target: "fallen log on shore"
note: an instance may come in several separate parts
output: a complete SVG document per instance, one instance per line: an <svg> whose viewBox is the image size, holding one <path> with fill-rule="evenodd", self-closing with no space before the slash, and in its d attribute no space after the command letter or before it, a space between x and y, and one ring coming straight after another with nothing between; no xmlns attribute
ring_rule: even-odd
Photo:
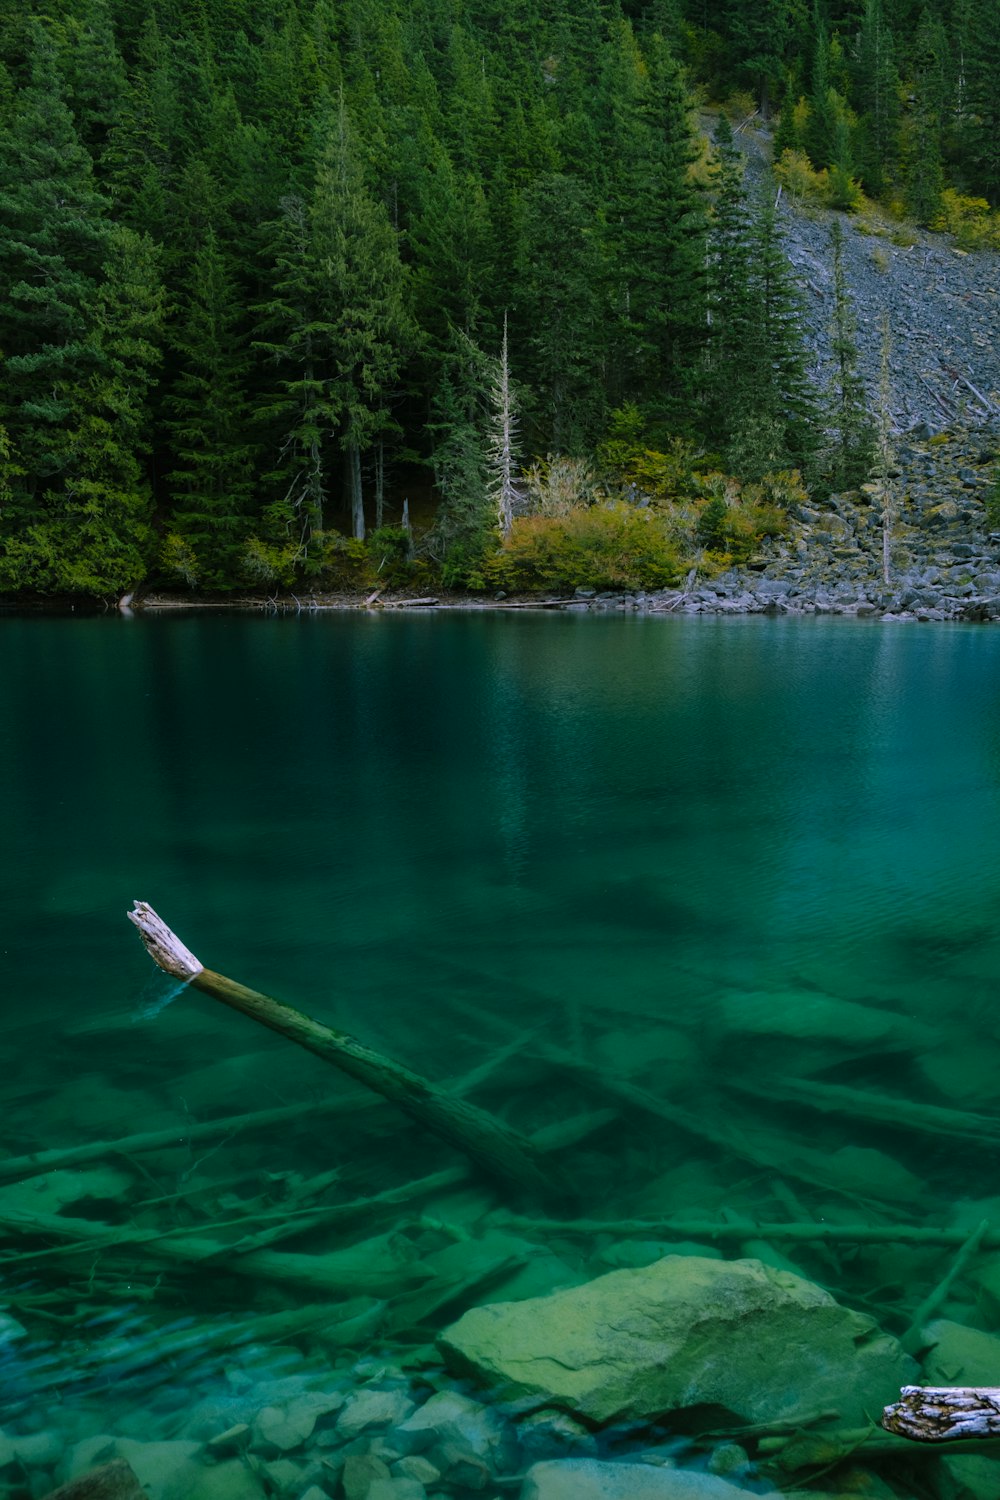
<svg viewBox="0 0 1000 1500"><path fill-rule="evenodd" d="M349 1035L326 1026L292 1008L204 967L148 905L137 900L128 916L138 930L150 956L164 972L245 1015L308 1050L396 1104L421 1125L470 1157L489 1173L536 1195L552 1194L555 1182L541 1170L535 1146L524 1136L480 1108L448 1094L407 1067L374 1051Z"/></svg>

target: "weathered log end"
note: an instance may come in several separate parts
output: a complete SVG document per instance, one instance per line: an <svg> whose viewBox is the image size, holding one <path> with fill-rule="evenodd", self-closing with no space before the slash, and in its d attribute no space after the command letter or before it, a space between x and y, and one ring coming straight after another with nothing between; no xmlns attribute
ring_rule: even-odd
<svg viewBox="0 0 1000 1500"><path fill-rule="evenodd" d="M176 979L186 982L191 980L201 973L204 967L147 903L136 900L131 911L127 913L129 919L138 930L147 951L157 965L164 971Z"/></svg>
<svg viewBox="0 0 1000 1500"><path fill-rule="evenodd" d="M908 1386L901 1389L901 1401L885 1408L880 1422L885 1429L902 1437L925 1442L943 1442L974 1438L984 1439L1000 1437L1000 1388L968 1387L930 1387Z"/></svg>

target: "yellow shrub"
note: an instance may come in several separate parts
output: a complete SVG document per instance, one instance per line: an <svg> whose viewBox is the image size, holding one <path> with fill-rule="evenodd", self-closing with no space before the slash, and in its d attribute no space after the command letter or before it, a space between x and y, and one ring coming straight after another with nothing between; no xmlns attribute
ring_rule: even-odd
<svg viewBox="0 0 1000 1500"><path fill-rule="evenodd" d="M682 570L678 551L657 511L619 503L580 508L560 517L531 516L516 519L502 550L489 560L484 571L490 584L508 589L567 588L623 589L666 586L676 581Z"/></svg>
<svg viewBox="0 0 1000 1500"><path fill-rule="evenodd" d="M816 170L804 151L785 149L774 167L774 175L781 186L796 200L825 201L828 188L829 175L826 169Z"/></svg>
<svg viewBox="0 0 1000 1500"><path fill-rule="evenodd" d="M931 223L930 228L953 235L960 247L969 250L1000 248L1000 214L992 210L985 199L962 195L949 187L942 191L940 211Z"/></svg>

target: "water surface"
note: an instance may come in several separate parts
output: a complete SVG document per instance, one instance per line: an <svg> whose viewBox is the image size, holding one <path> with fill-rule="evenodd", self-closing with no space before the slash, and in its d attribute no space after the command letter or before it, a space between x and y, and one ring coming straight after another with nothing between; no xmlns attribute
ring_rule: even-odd
<svg viewBox="0 0 1000 1500"><path fill-rule="evenodd" d="M839 621L323 614L272 618L190 613L175 617L0 621L2 827L3 1143L13 1154L322 1096L341 1082L320 1062L157 976L123 914L136 896L150 902L207 965L278 996L443 1080L462 1073L519 1036L523 1050L483 1100L526 1131L606 1100L569 1074L554 1077L531 1049L536 1037L683 1105L766 1127L795 1151L880 1150L904 1175L883 1190L848 1172L842 1193L792 1169L780 1201L767 1198L776 1169L639 1115L604 1153L598 1141L579 1164L589 1212L715 1215L750 1191L759 1217L893 1212L908 1223L949 1223L958 1202L992 1195L988 1157L963 1160L904 1132L767 1102L781 1081L812 1079L993 1113L1000 1075L996 998L1000 956L1000 633L974 628L925 629ZM441 1147L407 1129L374 1148L318 1121L253 1148L274 1182L344 1164L348 1197L439 1166ZM18 1236L4 1238L7 1278L35 1335L29 1293L124 1309L136 1287L148 1318L196 1314L199 1296L137 1268L124 1285L109 1270L103 1296L27 1254ZM125 1200L93 1201L82 1212L106 1222L149 1224L198 1172L240 1196L253 1161L227 1142L175 1161L139 1164ZM213 1308L254 1306L254 1288L212 1287ZM913 1284L885 1314L890 1326L926 1288ZM758 1088L757 1103L726 1091L734 1081ZM186 1203L175 1223L198 1224Z"/></svg>

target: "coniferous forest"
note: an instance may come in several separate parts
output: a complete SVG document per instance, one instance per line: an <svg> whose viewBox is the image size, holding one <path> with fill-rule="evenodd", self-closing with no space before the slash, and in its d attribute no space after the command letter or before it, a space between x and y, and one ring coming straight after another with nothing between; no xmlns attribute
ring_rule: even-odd
<svg viewBox="0 0 1000 1500"><path fill-rule="evenodd" d="M874 444L851 365L849 292L844 290L834 344L843 378L833 403L808 377L797 298L770 204L747 193L725 110L706 142L700 103L773 123L775 156L824 182L828 205L850 210L862 193L927 226L961 196L1000 205L1000 0L832 0L811 7L780 0L388 0L63 0L46 8L5 4L2 24L0 182L0 592L108 596L146 584L200 590L342 586L430 574L447 584L481 586L558 576L559 548L630 557L648 582L675 577L684 553L674 520L634 496L696 497L699 540L730 555L780 521L791 494L863 479ZM744 485L740 518L725 498L730 484Z"/></svg>

